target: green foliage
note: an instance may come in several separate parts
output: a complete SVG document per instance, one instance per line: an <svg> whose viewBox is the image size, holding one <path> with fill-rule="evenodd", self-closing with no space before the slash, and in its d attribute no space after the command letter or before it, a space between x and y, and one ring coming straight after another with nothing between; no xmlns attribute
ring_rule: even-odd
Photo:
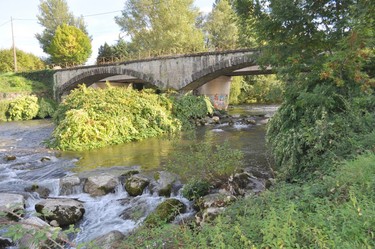
<svg viewBox="0 0 375 249"><path fill-rule="evenodd" d="M208 115L213 113L213 107L208 97L202 96L195 96L191 94L185 94L187 95L177 96L173 98L173 107L172 111L173 115L177 117L182 123L184 128L190 128L193 126L192 121L198 118L202 118Z"/></svg>
<svg viewBox="0 0 375 249"><path fill-rule="evenodd" d="M22 50L16 49L17 65L18 72L19 71L27 71L44 69L45 65L43 61L38 57L30 53L23 52ZM13 49L1 49L0 52L0 73L14 72L14 66Z"/></svg>
<svg viewBox="0 0 375 249"><path fill-rule="evenodd" d="M32 119L37 116L39 109L38 102L37 104L38 98L35 96L24 96L26 97L21 97L11 102L6 113L8 120L28 120Z"/></svg>
<svg viewBox="0 0 375 249"><path fill-rule="evenodd" d="M182 195L189 200L196 200L203 196L208 194L211 187L211 184L205 181L201 180L193 179L194 180L190 180L187 184L185 184L182 190Z"/></svg>
<svg viewBox="0 0 375 249"><path fill-rule="evenodd" d="M111 46L106 43L103 45L99 47L97 61L98 64L103 63L108 63L133 59L139 59L139 55L135 49L134 50L134 45L122 39L119 39L116 44L112 45Z"/></svg>
<svg viewBox="0 0 375 249"><path fill-rule="evenodd" d="M53 38L50 45L47 49L47 51L51 56L52 62L64 65L82 64L88 59L91 54L91 42L89 37L82 31L78 28L64 24L58 26L56 30Z"/></svg>
<svg viewBox="0 0 375 249"><path fill-rule="evenodd" d="M242 76L238 76L240 77L232 77L232 79L230 89L229 104L234 104L232 105L240 104L240 102L239 97L241 93L241 89L243 88L244 81Z"/></svg>
<svg viewBox="0 0 375 249"><path fill-rule="evenodd" d="M187 53L191 52L202 51L204 46L203 32L196 27L196 21L199 13L197 8L193 7L193 0L181 0L177 1L167 0L162 1L144 0L131 0L126 2L124 10L122 12L122 16L116 17L116 22L126 34L131 37L131 42L136 50L140 52L147 51L152 55L168 54L173 53Z"/></svg>
<svg viewBox="0 0 375 249"><path fill-rule="evenodd" d="M40 95L41 94L48 92L49 88L48 86L41 82L36 80L30 80L24 77L19 74L9 73L5 73L7 74L0 74L0 82L1 92L4 93L31 93Z"/></svg>
<svg viewBox="0 0 375 249"><path fill-rule="evenodd" d="M212 12L208 15L206 23L204 25L204 29L207 33L208 47L213 48L217 50L225 50L234 49L238 46L237 42L238 38L237 17L231 5L229 0L219 0L214 6Z"/></svg>
<svg viewBox="0 0 375 249"><path fill-rule="evenodd" d="M171 198L166 200L157 206L157 208L145 219L144 224L148 227L160 226L161 225L173 221L176 216L184 212L186 208L184 204L178 200L173 198Z"/></svg>
<svg viewBox="0 0 375 249"><path fill-rule="evenodd" d="M207 182L211 184L219 184L224 180L225 180L238 169L242 166L243 154L240 150L230 148L228 141L221 145L213 145L208 142L197 142L197 143L186 145L179 145L183 147L171 156L173 157L169 161L165 166L166 170L181 175L181 172L184 172L182 178L192 185L192 187L199 185L204 191L204 186L199 182ZM186 169L190 169L187 172Z"/></svg>
<svg viewBox="0 0 375 249"><path fill-rule="evenodd" d="M242 90L238 98L238 102L243 103L281 103L283 99L284 86L283 82L278 80L275 75L260 75L258 76L252 76L246 77L246 79L243 83Z"/></svg>
<svg viewBox="0 0 375 249"><path fill-rule="evenodd" d="M8 100L3 100L1 101L0 102L0 121L7 121L7 114L6 116L7 111L9 108L9 103L12 101Z"/></svg>
<svg viewBox="0 0 375 249"><path fill-rule="evenodd" d="M375 186L375 154L365 154L354 160L340 164L335 172L321 179L304 183L303 185L279 183L272 189L264 192L258 196L243 199L236 202L210 224L197 228L190 224L178 226L172 225L151 229L145 228L130 236L123 242L122 248L145 247L152 244L154 248L290 248L375 248L374 234L375 220L375 194L373 190Z"/></svg>
<svg viewBox="0 0 375 249"><path fill-rule="evenodd" d="M38 100L39 110L37 116L39 118L43 119L49 117L53 117L53 115L57 107L57 103L54 100L50 99L41 98L39 99Z"/></svg>
<svg viewBox="0 0 375 249"><path fill-rule="evenodd" d="M37 15L38 20L40 25L41 25L45 28L41 34L36 34L36 37L40 44L44 52L49 53L49 49L57 28L61 25L65 24L77 27L87 35L88 35L83 18L84 17L76 17L70 12L66 0L41 0L39 7L40 15Z"/></svg>
<svg viewBox="0 0 375 249"><path fill-rule="evenodd" d="M291 180L315 176L320 176L322 172L329 171L336 160L348 157L362 150L367 149L373 145L363 142L364 138L371 139L365 141L375 141L368 135L374 132L375 115L373 103L375 96L371 94L363 94L355 85L353 89L338 88L331 84L326 84L322 82L322 84L301 88L289 86L286 91L287 95L286 100L280 108L269 124L267 134L267 141L274 154L277 168L280 177ZM372 102L364 101L362 99L372 99Z"/></svg>
<svg viewBox="0 0 375 249"><path fill-rule="evenodd" d="M79 151L111 145L140 140L150 137L154 137L163 134L173 134L181 129L180 121L172 117L171 111L172 107L171 101L163 95L157 95L148 91L139 92L131 89L110 87L105 89L94 89L81 86L71 92L58 108L55 114L55 120L57 125L53 133L53 140L50 146L63 150L75 150Z"/></svg>

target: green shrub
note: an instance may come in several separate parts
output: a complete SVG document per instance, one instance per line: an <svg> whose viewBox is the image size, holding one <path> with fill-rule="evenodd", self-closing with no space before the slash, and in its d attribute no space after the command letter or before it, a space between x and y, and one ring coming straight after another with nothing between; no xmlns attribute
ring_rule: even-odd
<svg viewBox="0 0 375 249"><path fill-rule="evenodd" d="M171 134L181 130L180 121L172 117L171 110L172 102L163 95L157 95L149 91L145 91L139 92L131 89L110 87L103 89L99 89L87 88L83 85L72 91L60 105L55 114L54 119L57 125L53 133L53 139L50 146L63 150L84 150L139 140L164 134Z"/></svg>
<svg viewBox="0 0 375 249"><path fill-rule="evenodd" d="M49 117L53 117L53 115L56 109L56 103L54 100L50 99L41 98L38 100L39 110L37 116L39 118L43 119Z"/></svg>
<svg viewBox="0 0 375 249"><path fill-rule="evenodd" d="M283 82L277 79L275 75L260 75L258 76L247 76L243 82L241 92L238 96L238 103L281 103L283 100L283 95L285 86Z"/></svg>
<svg viewBox="0 0 375 249"><path fill-rule="evenodd" d="M10 101L8 100L4 100L0 101L0 121L7 121L7 114L6 114L9 108L9 105Z"/></svg>
<svg viewBox="0 0 375 249"><path fill-rule="evenodd" d="M38 98L34 96L27 96L16 99L10 102L9 105L8 109L6 113L8 120L28 120L32 119L36 117L39 110L39 107L37 102Z"/></svg>
<svg viewBox="0 0 375 249"><path fill-rule="evenodd" d="M194 180L190 180L187 184L185 184L182 190L182 195L190 201L198 199L203 196L208 194L211 187L211 184L205 181L201 180L193 179Z"/></svg>
<svg viewBox="0 0 375 249"><path fill-rule="evenodd" d="M172 111L175 116L183 123L184 128L188 128L192 126L192 121L197 118L201 118L213 113L213 107L208 97L202 96L195 96L191 94L181 96L173 98L173 107Z"/></svg>
<svg viewBox="0 0 375 249"><path fill-rule="evenodd" d="M286 100L279 109L268 125L267 142L274 156L279 177L289 180L296 180L319 176L330 170L335 161L344 159L365 149L372 145L366 144L364 140L370 142L375 140L368 135L375 131L374 94L361 92L358 86L352 86L348 85L340 87L324 82L307 82L301 81L289 86L286 92Z"/></svg>

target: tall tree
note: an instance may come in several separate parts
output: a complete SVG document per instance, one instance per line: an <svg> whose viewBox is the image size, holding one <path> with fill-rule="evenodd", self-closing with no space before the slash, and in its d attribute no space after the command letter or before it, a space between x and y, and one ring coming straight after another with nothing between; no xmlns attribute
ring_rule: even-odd
<svg viewBox="0 0 375 249"><path fill-rule="evenodd" d="M374 77L375 47L375 22L374 18L375 2L371 0L325 0L321 1L311 0L236 0L255 15L255 28L260 44L266 44L258 61L272 66L286 82L285 101L268 126L268 142L274 154L279 171L285 178L292 180L319 175L332 167L334 160L343 158L372 144L360 141L373 141L375 117L375 81Z"/></svg>
<svg viewBox="0 0 375 249"><path fill-rule="evenodd" d="M55 34L47 51L51 56L52 62L68 66L72 65L76 63L81 64L87 61L92 52L91 47L91 43L90 39L84 32L77 28L73 26L63 24L57 28Z"/></svg>
<svg viewBox="0 0 375 249"><path fill-rule="evenodd" d="M199 14L198 9L193 6L193 0L128 0L123 11L121 16L115 18L117 24L121 27L122 31L131 37L131 41L136 48L140 51L147 51L155 55L163 53L178 52L183 53L203 50L204 47L203 34L196 26L197 18Z"/></svg>
<svg viewBox="0 0 375 249"><path fill-rule="evenodd" d="M233 49L238 46L238 35L237 20L237 16L232 7L229 0L216 0L212 12L208 15L207 20L204 26L205 32L206 30L208 47L220 50Z"/></svg>
<svg viewBox="0 0 375 249"><path fill-rule="evenodd" d="M76 27L82 30L86 34L88 34L83 18L84 17L76 17L70 12L67 4L65 0L40 0L39 10L41 15L36 15L40 25L45 28L41 34L36 34L36 37L45 53L48 53L48 49L54 36L56 30L59 25L65 24Z"/></svg>
<svg viewBox="0 0 375 249"><path fill-rule="evenodd" d="M45 65L43 61L38 57L30 53L27 53L21 50L16 49L17 60L18 70L21 71L27 71L45 69ZM1 49L0 52L0 73L7 72L13 72L14 68L13 51L13 49Z"/></svg>

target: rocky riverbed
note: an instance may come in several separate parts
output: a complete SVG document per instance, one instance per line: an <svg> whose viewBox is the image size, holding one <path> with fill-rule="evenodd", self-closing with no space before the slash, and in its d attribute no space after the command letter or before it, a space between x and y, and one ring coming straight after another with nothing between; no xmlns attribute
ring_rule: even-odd
<svg viewBox="0 0 375 249"><path fill-rule="evenodd" d="M177 223L183 220L193 220L198 224L209 221L223 211L227 205L239 198L259 193L272 183L272 173L268 167L259 167L259 165L249 165L236 173L215 188L210 188L204 196L200 198L199 204L195 201L184 198L181 194L181 190L184 186L179 176L159 169L151 170L144 170L141 165L102 167L77 173L74 169L81 158L72 156L61 156L60 152L45 149L41 142L52 132L53 126L49 121L35 121L38 122L16 122L9 126L1 126L0 163L0 210L6 213L7 217L2 218L3 224L7 222L17 222L24 225L24 229L38 230L43 229L50 234L60 234L53 240L73 248L75 244L92 241L104 248L115 248L116 242L141 225L150 225L161 219ZM204 125L214 132L221 133L226 127L240 129L251 129L267 122L268 116L262 114L252 115L237 114L229 116L217 116L197 121L199 125ZM4 237L0 239L0 248L17 248L17 244L31 248L39 248L30 236L28 232L16 243ZM77 234L66 236L59 228L65 229L71 225L80 230ZM7 229L1 229L0 233L4 233Z"/></svg>

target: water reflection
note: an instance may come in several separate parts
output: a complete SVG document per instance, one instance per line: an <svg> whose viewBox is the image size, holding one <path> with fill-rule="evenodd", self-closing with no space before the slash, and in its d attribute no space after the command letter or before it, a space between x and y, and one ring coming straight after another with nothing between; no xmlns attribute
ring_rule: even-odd
<svg viewBox="0 0 375 249"><path fill-rule="evenodd" d="M266 161L265 148L265 125L236 125L230 126L226 123L221 125L200 127L193 133L185 133L178 137L167 137L151 138L143 141L124 144L83 152L65 152L62 156L77 157L79 158L74 171L80 172L94 169L100 167L127 166L140 166L142 170L152 170L157 169L166 162L171 154L186 147L180 145L199 142L197 141L206 141L212 144L221 144L227 141L234 148L242 150L245 154L245 166L258 166L265 165Z"/></svg>

